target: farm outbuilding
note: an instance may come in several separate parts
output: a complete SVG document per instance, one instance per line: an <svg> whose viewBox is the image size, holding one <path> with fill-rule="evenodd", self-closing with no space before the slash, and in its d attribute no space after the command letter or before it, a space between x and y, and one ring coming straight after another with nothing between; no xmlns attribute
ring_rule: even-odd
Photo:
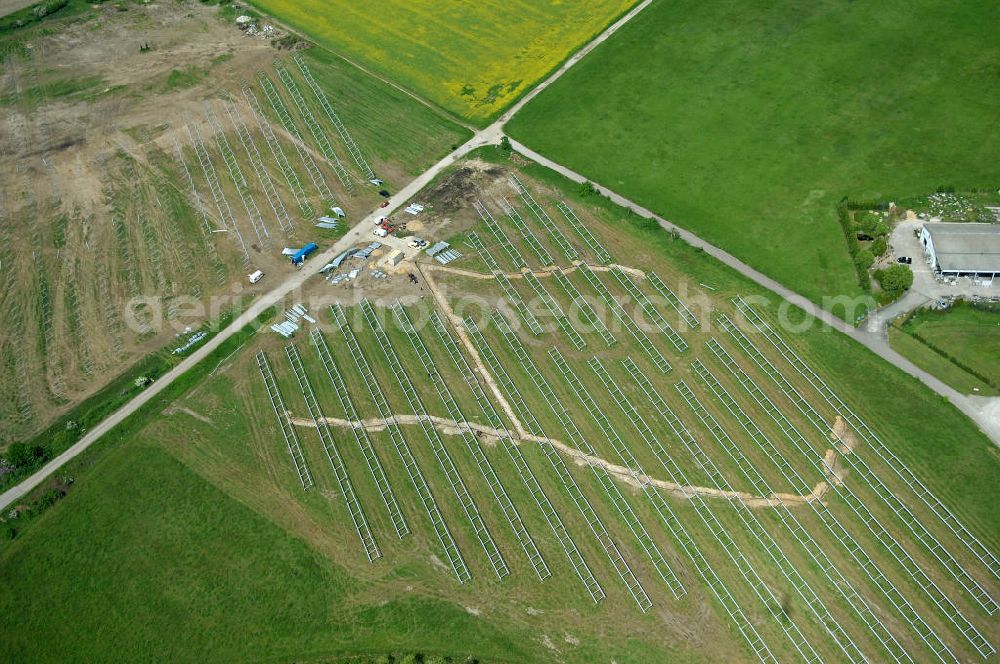
<svg viewBox="0 0 1000 664"><path fill-rule="evenodd" d="M1000 275L1000 225L977 223L942 223L926 223L920 230L920 241L935 270L943 275L954 276L970 276L993 277Z"/></svg>
<svg viewBox="0 0 1000 664"><path fill-rule="evenodd" d="M386 262L388 265L395 266L399 264L404 259L405 255L403 251L399 250L395 250L387 256Z"/></svg>

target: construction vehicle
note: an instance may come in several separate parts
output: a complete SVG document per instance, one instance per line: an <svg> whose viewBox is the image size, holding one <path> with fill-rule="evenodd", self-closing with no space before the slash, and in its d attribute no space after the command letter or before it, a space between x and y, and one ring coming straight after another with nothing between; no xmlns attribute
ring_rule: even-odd
<svg viewBox="0 0 1000 664"><path fill-rule="evenodd" d="M390 223L389 217L382 217L378 222L374 232L375 235L379 237L384 237L396 231L397 227Z"/></svg>

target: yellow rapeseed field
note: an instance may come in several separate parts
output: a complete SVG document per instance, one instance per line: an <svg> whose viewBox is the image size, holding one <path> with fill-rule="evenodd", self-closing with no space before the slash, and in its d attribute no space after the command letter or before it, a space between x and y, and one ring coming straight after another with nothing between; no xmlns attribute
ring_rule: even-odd
<svg viewBox="0 0 1000 664"><path fill-rule="evenodd" d="M549 1L499 0L383 0L379 2L357 2L353 0L252 0L258 7L323 45L377 71L463 117L481 123L500 110L633 4L635 0L563 0Z"/></svg>

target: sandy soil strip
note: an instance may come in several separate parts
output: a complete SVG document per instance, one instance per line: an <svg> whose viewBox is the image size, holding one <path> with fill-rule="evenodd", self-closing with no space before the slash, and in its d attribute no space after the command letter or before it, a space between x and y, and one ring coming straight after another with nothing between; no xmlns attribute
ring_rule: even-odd
<svg viewBox="0 0 1000 664"><path fill-rule="evenodd" d="M687 498L693 493L708 497L729 500L740 499L751 508L773 508L780 505L795 506L822 500L831 488L829 484L842 485L846 471L838 467L836 450L827 450L823 471L827 479L820 482L805 496L778 492L766 497L756 496L743 492L724 491L707 487L684 486L643 475L636 477L626 468L597 457L592 457L555 439L540 439L526 430L486 367L460 320L452 311L445 296L439 290L431 274L436 271L483 279L494 279L494 275L440 265L424 264L420 268L423 277L438 304L452 322L462 344L474 360L476 371L485 382L512 423L520 440L513 440L517 444L526 440L548 442L579 465L591 463L603 466L609 473L630 486L641 488L641 482L647 482L678 497ZM606 266L589 266L592 271L608 271L613 267L643 279L647 277L642 270L618 264ZM842 432L850 433L839 417L830 436L843 443ZM532 273L539 277L551 276L554 270L536 270ZM459 423L446 421L453 433L460 433ZM502 432L493 430L479 432L496 438L501 436ZM523 272L507 273L508 278L523 278ZM580 261L563 271L567 273L578 270ZM846 454L853 450L853 445L844 444ZM470 428L476 429L479 425L467 423Z"/></svg>
<svg viewBox="0 0 1000 664"><path fill-rule="evenodd" d="M442 265L424 264L423 270L444 272L464 277L485 280L495 279L495 273L487 273ZM617 268L641 279L647 278L645 272L637 268L616 264L606 266L600 265L587 265L592 272L608 272L612 268ZM540 279L552 276L556 269L544 269L529 270L503 273L508 279L523 279L525 272L529 272ZM573 265L562 270L566 275L579 269L580 261L575 261Z"/></svg>
<svg viewBox="0 0 1000 664"><path fill-rule="evenodd" d="M634 474L627 468L610 462L602 458L586 454L577 449L558 440L530 435L526 435L512 440L519 445L527 441L548 443L579 466L595 465L602 467L618 480L639 490L645 483L666 491L679 498L688 498L695 494L705 497L723 500L740 500L752 508L774 508L780 505L793 506L803 505L822 498L830 489L828 482L820 482L805 496L793 494L777 493L765 497L757 496L745 492L725 491L699 486L681 485L640 474ZM464 429L469 429L488 444L494 443L506 434L501 430L472 422L459 422L446 418L430 415L398 414L393 416L400 425L415 425L427 420L444 435L461 435ZM331 426L343 428L362 428L371 432L385 431L387 425L380 417L357 421L323 416L322 421ZM303 427L315 427L313 420L306 418L298 418L288 414L289 420L293 425ZM835 452L831 449L827 455L835 457ZM833 481L838 484L842 479L838 476Z"/></svg>
<svg viewBox="0 0 1000 664"><path fill-rule="evenodd" d="M164 411L165 414L170 415L177 413L183 413L195 419L208 424L214 424L214 421L208 417L183 406L175 406Z"/></svg>
<svg viewBox="0 0 1000 664"><path fill-rule="evenodd" d="M439 290L431 275L432 270L419 269L436 301L449 320L453 323L452 327L456 332L463 346L472 358L475 365L475 370L486 383L491 392L506 414L520 437L529 435L485 365L475 346L472 342L460 318L453 313L444 294Z"/></svg>

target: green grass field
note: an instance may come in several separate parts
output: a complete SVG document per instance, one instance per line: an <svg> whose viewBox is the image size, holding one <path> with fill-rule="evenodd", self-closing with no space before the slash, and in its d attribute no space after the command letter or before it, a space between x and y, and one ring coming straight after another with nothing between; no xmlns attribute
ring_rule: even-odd
<svg viewBox="0 0 1000 664"><path fill-rule="evenodd" d="M608 596L596 607L588 598L502 447L483 438L481 444L554 575L539 583L460 437L441 435L511 570L511 576L499 582L418 426L401 429L473 574L469 584L457 584L386 432L370 435L413 533L400 541L393 531L366 464L346 429L332 430L384 557L371 566L363 555L315 429L294 425L317 486L302 492L261 384L253 352L266 351L288 410L298 419L308 415L279 339L266 331L254 337L243 336L131 423L127 432L96 446L64 471L75 479L66 498L25 523L14 540L0 543L0 609L6 617L0 635L15 659L35 661L168 658L179 661L318 660L407 652L491 661L751 661L752 657L720 607L642 496L622 485L624 498L682 578L688 594L678 601L670 595L589 469L567 459L567 466L653 600L653 611L641 614L537 444L522 440L520 449ZM521 339L598 455L611 460L616 452L545 354L550 345L559 347L651 476L664 474L585 363L595 353L666 442L691 481L704 485L709 481L653 414L617 361L632 354L737 490L752 491L738 466L720 451L673 388L683 379L740 444L748 458L780 490L780 476L690 371L689 362L699 357L738 395L740 389L703 347L710 336L719 340L762 385L769 385L706 313L713 307L731 313L728 297L766 295L711 258L599 197L586 196L547 170L529 165L521 174L543 207L565 199L622 263L653 268L700 313L702 329L680 329L692 348L677 354L658 333L650 335L675 368L661 376L621 329L619 346L607 350L592 332L585 352L573 351L557 331ZM793 312L781 334L992 551L997 547L999 463L992 444L944 400L840 334L815 325L795 332L801 316ZM826 661L838 661L839 651L723 500L709 499L710 507ZM685 500L671 497L673 509L781 661L795 657L792 648ZM869 485L849 472L846 481L989 640L996 640L996 629L940 565L915 543ZM764 526L867 654L877 659L880 648L768 508L760 511ZM961 658L972 652L900 567L879 548L839 496L826 502ZM809 510L794 509L810 533L882 616L896 614ZM354 308L347 318L394 412L411 412L377 339ZM484 334L550 437L566 439L565 433L496 329ZM863 444L857 451L979 580L982 570L871 451ZM362 419L377 414L338 330L324 332ZM390 329L389 337L430 414L447 415L403 335ZM434 333L419 330L465 416L475 421L477 407ZM306 336L294 339L325 415L345 416ZM762 413L747 410L811 484L824 476L781 441L781 433ZM496 282L438 273L450 292L496 297ZM825 433L809 430L804 418L771 387L764 387L818 451L830 446ZM765 353L829 420L833 413L774 350ZM889 627L917 661L929 654L906 625L893 616ZM449 212L456 229L477 217L468 206ZM766 319L781 320L777 302L758 305ZM568 298L548 277L540 278L565 308ZM598 274L611 291L622 292L608 273ZM474 156L489 160L503 154L487 148ZM583 291L588 283L575 271L569 277ZM528 285L516 278L515 289L527 299ZM525 216L535 233L545 236L534 218Z"/></svg>
<svg viewBox="0 0 1000 664"><path fill-rule="evenodd" d="M791 2L655 3L525 108L508 126L513 137L686 227L819 303L826 296L860 292L835 215L835 204L840 198L892 200L920 195L946 184L966 189L994 186L1000 173L995 157L1000 141L994 110L1000 102L1000 84L994 74L1000 62L993 26L1000 20L996 3L978 2L950 5L927 1L863 4L826 0L806 6Z"/></svg>
<svg viewBox="0 0 1000 664"><path fill-rule="evenodd" d="M160 447L136 442L110 453L89 471L102 480L88 483L75 493L69 509L54 510L37 523L30 537L6 547L0 561L6 581L0 595L6 658L24 661L135 661L157 659L176 661L285 661L335 655L373 655L400 650L450 654L462 653L462 644L495 660L532 660L538 655L456 606L430 598L384 595L377 601L364 596L365 588L301 540L203 479Z"/></svg>
<svg viewBox="0 0 1000 664"><path fill-rule="evenodd" d="M967 394L1000 395L1000 311L964 304L943 311L919 311L897 328L893 327L890 332L890 339L894 347L913 362L937 376L953 387Z"/></svg>

